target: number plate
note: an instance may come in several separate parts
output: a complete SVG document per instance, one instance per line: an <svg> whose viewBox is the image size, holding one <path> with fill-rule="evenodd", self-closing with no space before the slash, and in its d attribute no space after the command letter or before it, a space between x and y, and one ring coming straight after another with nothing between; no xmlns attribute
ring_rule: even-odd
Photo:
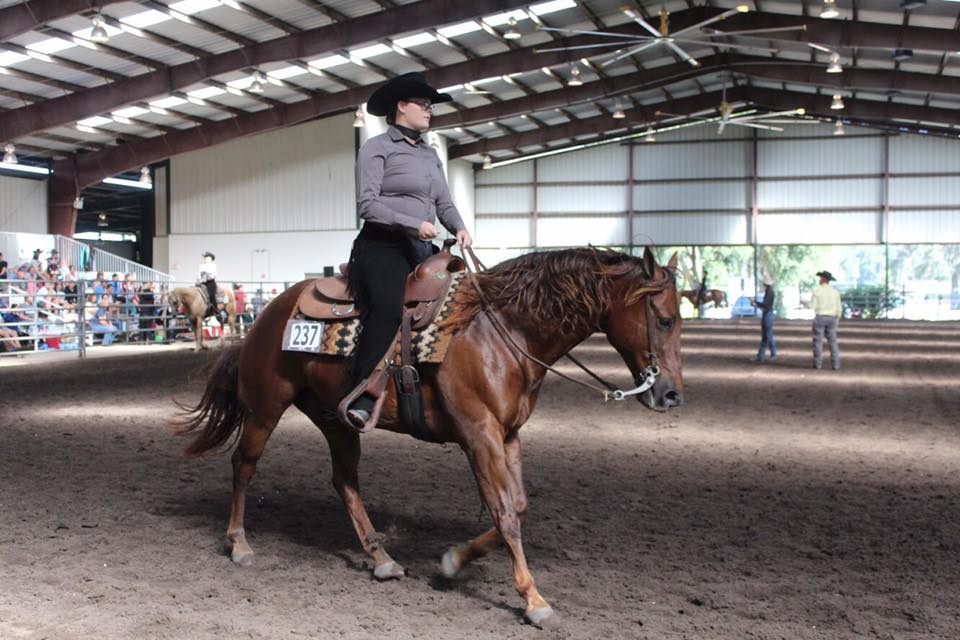
<svg viewBox="0 0 960 640"><path fill-rule="evenodd" d="M294 351L316 353L320 352L324 327L324 322L290 319L287 323L283 337L282 351Z"/></svg>

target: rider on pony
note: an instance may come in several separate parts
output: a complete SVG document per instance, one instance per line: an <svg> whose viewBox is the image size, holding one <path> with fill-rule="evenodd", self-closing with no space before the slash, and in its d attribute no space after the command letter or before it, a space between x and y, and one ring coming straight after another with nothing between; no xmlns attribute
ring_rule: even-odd
<svg viewBox="0 0 960 640"><path fill-rule="evenodd" d="M202 261L198 269L198 280L201 285L205 287L208 295L208 308L206 316L217 315L217 285L216 281L217 273L217 267L214 254L210 252L205 252L202 256Z"/></svg>

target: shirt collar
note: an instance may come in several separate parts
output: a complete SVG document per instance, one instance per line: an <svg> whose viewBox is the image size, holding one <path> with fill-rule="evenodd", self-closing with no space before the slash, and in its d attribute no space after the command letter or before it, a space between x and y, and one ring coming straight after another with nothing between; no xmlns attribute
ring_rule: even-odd
<svg viewBox="0 0 960 640"><path fill-rule="evenodd" d="M387 133L393 142L407 141L406 136L395 127L391 124L387 129ZM420 140L416 144L415 146L421 146L424 142L424 138L421 136Z"/></svg>

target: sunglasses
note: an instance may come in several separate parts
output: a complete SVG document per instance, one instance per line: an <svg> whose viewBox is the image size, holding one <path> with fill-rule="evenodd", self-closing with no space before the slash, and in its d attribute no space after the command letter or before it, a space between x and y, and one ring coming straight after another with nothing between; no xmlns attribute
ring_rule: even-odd
<svg viewBox="0 0 960 640"><path fill-rule="evenodd" d="M429 100L421 98L412 98L404 100L406 102L415 104L425 111L432 111L433 104Z"/></svg>

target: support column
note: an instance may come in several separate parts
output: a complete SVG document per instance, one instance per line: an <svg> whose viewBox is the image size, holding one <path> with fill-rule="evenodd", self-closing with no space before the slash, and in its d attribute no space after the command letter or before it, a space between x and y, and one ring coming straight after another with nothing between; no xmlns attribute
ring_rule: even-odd
<svg viewBox="0 0 960 640"><path fill-rule="evenodd" d="M76 177L76 170L73 159L55 162L53 166L53 171L47 183L48 195L48 213L47 232L51 234L57 234L67 237L73 237L76 228L77 214L74 204L79 193Z"/></svg>
<svg viewBox="0 0 960 640"><path fill-rule="evenodd" d="M634 149L633 145L627 145L628 158L627 199L628 233L628 251L629 255L634 255L634 160Z"/></svg>
<svg viewBox="0 0 960 640"><path fill-rule="evenodd" d="M755 296L759 296L759 254L758 231L759 216L758 197L758 134L756 129L753 129L751 142L752 146L751 175L751 209L750 232L750 240L753 245Z"/></svg>
<svg viewBox="0 0 960 640"><path fill-rule="evenodd" d="M538 222L539 214L538 173L538 161L535 157L533 160L533 181L532 185L533 191L533 200L531 224L531 244L534 250L537 248L538 240Z"/></svg>

